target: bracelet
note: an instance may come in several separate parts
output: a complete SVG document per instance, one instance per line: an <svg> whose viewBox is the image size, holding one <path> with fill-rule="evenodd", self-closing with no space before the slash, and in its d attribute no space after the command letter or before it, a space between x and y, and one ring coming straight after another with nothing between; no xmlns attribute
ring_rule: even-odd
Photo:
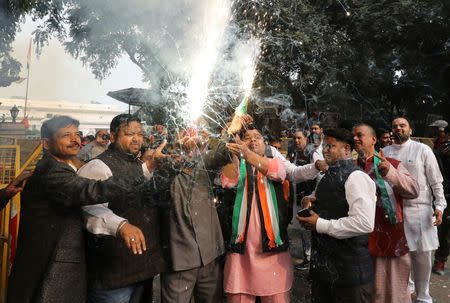
<svg viewBox="0 0 450 303"><path fill-rule="evenodd" d="M121 228L127 223L128 223L128 220L126 219L124 219L119 225L117 229L116 236L116 238L119 234Z"/></svg>

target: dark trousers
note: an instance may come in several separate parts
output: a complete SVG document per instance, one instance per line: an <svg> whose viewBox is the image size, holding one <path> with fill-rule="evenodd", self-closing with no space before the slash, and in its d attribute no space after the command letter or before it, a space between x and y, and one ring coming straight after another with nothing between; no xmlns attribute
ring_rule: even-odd
<svg viewBox="0 0 450 303"><path fill-rule="evenodd" d="M445 263L450 253L450 234L449 230L450 226L450 222L449 218L450 214L448 210L450 206L446 206L448 207L444 210L442 223L439 227L438 225L438 230L439 246L435 253L435 260L444 262ZM446 202L449 203L449 201Z"/></svg>
<svg viewBox="0 0 450 303"><path fill-rule="evenodd" d="M222 274L222 265L219 258L214 261L204 266L188 270L162 273L161 276L161 303L187 303L192 302L194 298L196 303L214 303L221 302L222 298L222 285L223 281Z"/></svg>
<svg viewBox="0 0 450 303"><path fill-rule="evenodd" d="M333 285L325 282L313 281L312 284L312 303L372 303L373 282L366 284L355 286L348 287L338 286Z"/></svg>

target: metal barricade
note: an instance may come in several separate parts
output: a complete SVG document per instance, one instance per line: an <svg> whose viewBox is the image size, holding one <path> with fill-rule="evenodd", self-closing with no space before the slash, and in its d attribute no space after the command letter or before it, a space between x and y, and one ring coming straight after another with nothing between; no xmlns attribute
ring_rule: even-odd
<svg viewBox="0 0 450 303"><path fill-rule="evenodd" d="M1 211L0 234L1 263L0 276L0 303L6 302L6 294L8 279L11 267L14 260L17 244L17 240L20 217L20 194L16 194ZM21 168L20 165L21 149L15 138L4 137L0 137L0 190L3 188L25 169L34 169L34 165L42 155L42 145L40 144L28 154ZM7 143L15 143L12 145L1 145Z"/></svg>

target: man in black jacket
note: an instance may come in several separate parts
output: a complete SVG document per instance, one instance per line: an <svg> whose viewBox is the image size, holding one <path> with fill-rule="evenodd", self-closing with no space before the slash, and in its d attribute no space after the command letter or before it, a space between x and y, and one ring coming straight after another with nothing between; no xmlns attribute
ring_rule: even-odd
<svg viewBox="0 0 450 303"><path fill-rule="evenodd" d="M370 303L373 286L373 267L368 245L368 234L373 231L374 226L376 199L376 189L375 184L370 177L356 166L351 156L353 144L352 134L347 129L331 129L325 131L323 153L329 168L319 183L315 193L316 200L310 217L297 217L304 227L312 230L312 247L310 273L312 280L312 298L314 303L331 302L347 302Z"/></svg>
<svg viewBox="0 0 450 303"><path fill-rule="evenodd" d="M45 151L43 159L39 161L33 174L27 183L23 193L17 252L8 285L7 301L11 303L48 302L86 303L86 268L83 232L81 218L81 205L96 204L115 199L130 200L134 199L148 186L140 176L133 178L113 177L103 181L90 180L77 176L75 167L72 162L78 151L81 143L78 127L79 122L67 116L57 116L45 122L41 128L42 145Z"/></svg>
<svg viewBox="0 0 450 303"><path fill-rule="evenodd" d="M88 302L98 303L117 302L129 302L133 299L143 299L151 303L152 297L152 286L153 276L165 269L165 265L160 240L160 223L157 205L158 201L146 195L137 200L122 201L117 199L98 205L90 205L82 208L87 230L90 232L88 246L88 273L91 278L88 284L92 288L88 294ZM121 114L113 118L110 125L111 143L106 151L82 167L77 173L81 176L99 180L103 180L112 176L121 175L131 179L135 176L150 177L147 167L138 157L143 143L143 131L140 119L129 114ZM159 155L164 143L154 152Z"/></svg>

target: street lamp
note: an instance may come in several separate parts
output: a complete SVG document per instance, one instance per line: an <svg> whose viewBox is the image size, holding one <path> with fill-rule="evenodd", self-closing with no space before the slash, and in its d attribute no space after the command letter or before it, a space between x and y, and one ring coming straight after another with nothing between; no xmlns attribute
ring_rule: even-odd
<svg viewBox="0 0 450 303"><path fill-rule="evenodd" d="M16 119L18 115L19 111L19 110L15 104L13 107L13 108L10 109L10 111L12 119L12 123L16 123Z"/></svg>

